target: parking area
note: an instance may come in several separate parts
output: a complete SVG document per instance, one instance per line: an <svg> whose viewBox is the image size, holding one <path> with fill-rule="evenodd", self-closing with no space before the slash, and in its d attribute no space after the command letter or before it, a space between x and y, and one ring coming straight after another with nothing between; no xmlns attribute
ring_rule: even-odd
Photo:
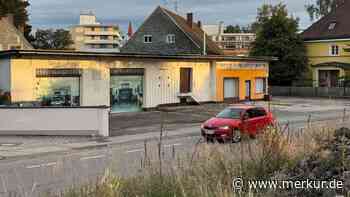
<svg viewBox="0 0 350 197"><path fill-rule="evenodd" d="M143 133L160 131L162 121L164 127L167 131L176 130L188 127L192 127L201 123L212 117L229 105L225 103L213 104L215 103L192 106L183 106L162 108L163 112L159 111L132 113L128 113L112 114L111 119L111 136L131 135ZM281 122L291 121L289 122L306 120L310 117L315 120L324 120L330 118L341 118L341 116L350 114L350 100L344 99L337 99L307 98L285 97L274 97L271 102L260 101L250 103L253 104L263 106L270 109Z"/></svg>

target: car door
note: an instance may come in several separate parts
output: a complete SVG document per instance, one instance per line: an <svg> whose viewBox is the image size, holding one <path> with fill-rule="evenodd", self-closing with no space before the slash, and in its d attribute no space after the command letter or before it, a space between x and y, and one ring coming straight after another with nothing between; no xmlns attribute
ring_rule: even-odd
<svg viewBox="0 0 350 197"><path fill-rule="evenodd" d="M257 108L251 108L253 109L249 109L245 112L247 113L249 118L246 121L245 119L245 123L248 133L251 135L255 135L259 132L260 132L265 128L266 122L266 113L262 113L261 109Z"/></svg>
<svg viewBox="0 0 350 197"><path fill-rule="evenodd" d="M256 108L256 117L258 122L257 127L257 131L261 131L265 130L268 125L269 122L268 119L267 113L265 109L260 107L261 108Z"/></svg>
<svg viewBox="0 0 350 197"><path fill-rule="evenodd" d="M252 135L256 134L256 131L257 127L256 129L257 119L255 117L255 110L253 109L249 109L244 113L246 113L245 116L246 117L243 124L243 128L248 134Z"/></svg>

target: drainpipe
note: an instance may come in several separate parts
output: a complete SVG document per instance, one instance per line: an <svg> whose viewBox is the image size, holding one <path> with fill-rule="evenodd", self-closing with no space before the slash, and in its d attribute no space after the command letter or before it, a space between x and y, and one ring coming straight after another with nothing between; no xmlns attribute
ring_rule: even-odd
<svg viewBox="0 0 350 197"><path fill-rule="evenodd" d="M203 32L203 38L204 36L203 41L204 39L203 44L203 55L206 56L207 55L206 46L206 35L204 31Z"/></svg>

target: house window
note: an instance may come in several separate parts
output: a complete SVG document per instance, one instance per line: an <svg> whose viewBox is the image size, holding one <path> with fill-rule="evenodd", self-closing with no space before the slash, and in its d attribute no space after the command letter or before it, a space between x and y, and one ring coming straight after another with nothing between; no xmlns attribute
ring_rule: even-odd
<svg viewBox="0 0 350 197"><path fill-rule="evenodd" d="M173 34L168 34L166 38L166 42L169 44L174 44L175 42L175 35Z"/></svg>
<svg viewBox="0 0 350 197"><path fill-rule="evenodd" d="M255 85L255 92L258 94L264 94L266 91L266 78L256 78Z"/></svg>
<svg viewBox="0 0 350 197"><path fill-rule="evenodd" d="M152 43L152 35L144 35L144 43Z"/></svg>
<svg viewBox="0 0 350 197"><path fill-rule="evenodd" d="M108 36L102 35L104 36L100 36L100 39L103 40L108 40Z"/></svg>
<svg viewBox="0 0 350 197"><path fill-rule="evenodd" d="M330 24L328 28L330 30L334 30L336 26L336 24L337 23L334 22L330 23Z"/></svg>
<svg viewBox="0 0 350 197"><path fill-rule="evenodd" d="M330 50L330 55L333 56L339 56L339 46L337 45L331 45Z"/></svg>

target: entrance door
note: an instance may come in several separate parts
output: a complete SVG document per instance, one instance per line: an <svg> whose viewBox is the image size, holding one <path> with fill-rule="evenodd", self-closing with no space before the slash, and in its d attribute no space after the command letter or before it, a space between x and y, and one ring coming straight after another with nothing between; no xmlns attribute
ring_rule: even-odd
<svg viewBox="0 0 350 197"><path fill-rule="evenodd" d="M233 78L225 78L224 81L224 99L225 101L234 100L238 98L239 97L238 90L238 85L239 83L237 79Z"/></svg>
<svg viewBox="0 0 350 197"><path fill-rule="evenodd" d="M251 82L252 81L249 80L245 81L246 93L246 98L247 100L251 100Z"/></svg>
<svg viewBox="0 0 350 197"><path fill-rule="evenodd" d="M190 93L192 90L192 68L180 68L180 93Z"/></svg>
<svg viewBox="0 0 350 197"><path fill-rule="evenodd" d="M339 72L339 70L320 70L319 73L319 86L322 87L336 87L338 82Z"/></svg>

